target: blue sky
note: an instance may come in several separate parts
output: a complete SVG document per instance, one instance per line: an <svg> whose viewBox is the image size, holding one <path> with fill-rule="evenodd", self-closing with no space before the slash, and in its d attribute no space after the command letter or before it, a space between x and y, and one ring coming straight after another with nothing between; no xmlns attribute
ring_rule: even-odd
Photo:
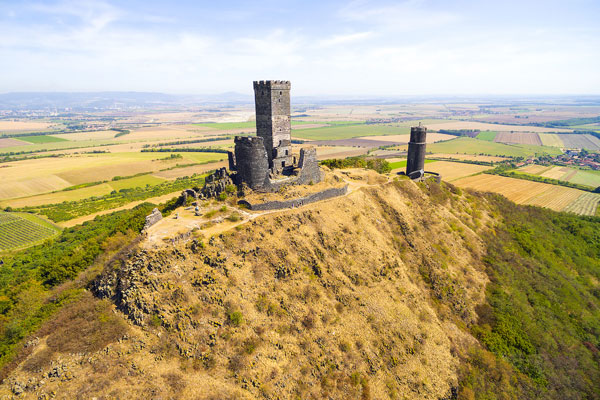
<svg viewBox="0 0 600 400"><path fill-rule="evenodd" d="M95 1L91 0L27 1L0 0L0 93L14 91L78 91L127 90L190 94L217 93L231 91L251 93L253 79L284 79L292 81L294 94L361 96L529 94L600 94L600 0L545 1L427 0L390 1L228 1Z"/></svg>

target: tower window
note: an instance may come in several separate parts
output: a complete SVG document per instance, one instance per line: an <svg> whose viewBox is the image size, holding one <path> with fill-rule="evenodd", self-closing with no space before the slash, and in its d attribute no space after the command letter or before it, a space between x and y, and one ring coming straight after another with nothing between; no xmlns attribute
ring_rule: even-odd
<svg viewBox="0 0 600 400"><path fill-rule="evenodd" d="M281 92L280 90L279 95L282 95L282 91Z"/></svg>
<svg viewBox="0 0 600 400"><path fill-rule="evenodd" d="M282 165L280 166L285 167L285 161L282 161Z"/></svg>
<svg viewBox="0 0 600 400"><path fill-rule="evenodd" d="M285 152L286 157L288 154L289 156L289 152L287 149Z"/></svg>

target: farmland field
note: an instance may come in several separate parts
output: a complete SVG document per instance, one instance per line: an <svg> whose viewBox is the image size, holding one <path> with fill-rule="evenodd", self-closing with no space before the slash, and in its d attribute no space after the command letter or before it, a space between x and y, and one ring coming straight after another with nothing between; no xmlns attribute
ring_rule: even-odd
<svg viewBox="0 0 600 400"><path fill-rule="evenodd" d="M407 164L407 160L406 159L398 161L390 162L390 166L392 169L392 170L400 168L405 168ZM425 164L430 164L439 161L425 159ZM427 165L426 170L430 170L431 169L429 165L428 167Z"/></svg>
<svg viewBox="0 0 600 400"><path fill-rule="evenodd" d="M292 131L292 137L295 138L315 140L329 140L344 139L367 136L394 135L407 135L411 132L409 126L375 125L369 125L361 124L359 125L337 126L307 129L300 129Z"/></svg>
<svg viewBox="0 0 600 400"><path fill-rule="evenodd" d="M438 161L434 163L427 165L425 169L428 171L439 173L441 176L442 180L449 182L487 170L494 167L489 166L463 163L459 163L444 161Z"/></svg>
<svg viewBox="0 0 600 400"><path fill-rule="evenodd" d="M408 143L410 139L410 134L403 135L393 135L371 136L360 137L357 139L366 139L376 141L381 141L385 142L394 141L401 143ZM455 136L446 134L442 134L433 132L428 132L426 136L426 143L433 143L441 141L450 140L455 138Z"/></svg>
<svg viewBox="0 0 600 400"><path fill-rule="evenodd" d="M437 123L431 124L426 127L433 130L446 129L452 130L469 129L477 129L483 131L489 130L490 131L523 132L538 132L536 133L545 132L569 132L573 130L567 129L551 128L531 126L517 125L503 125L466 121L452 121L454 122Z"/></svg>
<svg viewBox="0 0 600 400"><path fill-rule="evenodd" d="M542 143L537 133L521 132L517 133L503 132L498 132L494 139L494 142L505 143L509 144L512 143L516 144L537 145L541 147Z"/></svg>
<svg viewBox="0 0 600 400"><path fill-rule="evenodd" d="M458 160L474 161L493 162L498 162L506 160L506 157L490 156L482 155L460 154L436 153L427 156L429 157L436 158L448 158Z"/></svg>
<svg viewBox="0 0 600 400"><path fill-rule="evenodd" d="M518 171L553 179L584 185L594 188L600 186L600 171L586 170L561 166L551 166L532 165L518 169Z"/></svg>
<svg viewBox="0 0 600 400"><path fill-rule="evenodd" d="M540 139L543 145L546 146L560 147L564 147L564 143L563 142L557 134L553 134L547 133L549 134L539 134Z"/></svg>
<svg viewBox="0 0 600 400"><path fill-rule="evenodd" d="M476 138L480 140L490 141L493 142L498 132L494 131L481 131L477 136Z"/></svg>
<svg viewBox="0 0 600 400"><path fill-rule="evenodd" d="M63 142L68 140L66 139L52 136L44 135L39 135L37 136L29 136L15 137L15 140L16 139L34 144L42 144L46 143Z"/></svg>
<svg viewBox="0 0 600 400"><path fill-rule="evenodd" d="M20 146L27 145L28 143L21 140L19 140L12 138L0 138L0 149L8 147Z"/></svg>
<svg viewBox="0 0 600 400"><path fill-rule="evenodd" d="M576 148L581 149L596 150L600 150L600 140L588 134L558 134L559 138L561 139L564 144L564 147L573 149Z"/></svg>
<svg viewBox="0 0 600 400"><path fill-rule="evenodd" d="M147 185L154 185L162 183L166 180L155 176L149 175L143 175L130 178L107 182L114 190L118 190L138 187L144 187Z"/></svg>
<svg viewBox="0 0 600 400"><path fill-rule="evenodd" d="M453 182L456 186L483 191L495 192L503 195L518 204L523 204L532 205L549 208L556 211L563 211L583 194L589 193L579 190L566 187L494 175L482 174L459 179ZM595 211L587 210L585 215L594 215Z"/></svg>
<svg viewBox="0 0 600 400"><path fill-rule="evenodd" d="M574 213L580 215L595 215L598 205L600 201L600 195L593 193L584 193L565 208L563 211L568 212Z"/></svg>
<svg viewBox="0 0 600 400"><path fill-rule="evenodd" d="M227 155L222 153L197 153L193 152L175 153L183 156L179 159L169 159L170 153L155 153L121 152L115 153L74 155L69 157L36 159L19 161L10 163L8 167L0 169L0 200L5 199L37 195L63 189L77 184L110 180L117 176L129 176L145 172L156 172L182 164L203 163L224 160Z"/></svg>
<svg viewBox="0 0 600 400"><path fill-rule="evenodd" d="M51 128L52 124L45 122L23 121L12 121L2 120L0 123L0 132L15 132L36 131L40 131L45 130Z"/></svg>
<svg viewBox="0 0 600 400"><path fill-rule="evenodd" d="M4 251L27 247L49 238L58 234L59 230L47 222L40 218L35 216L23 213L14 213L0 212L0 251Z"/></svg>
<svg viewBox="0 0 600 400"><path fill-rule="evenodd" d="M525 157L537 154L546 153L556 155L563 153L559 149L542 146L516 145L510 145L502 143L491 142L465 137L461 137L451 140L432 144L427 147L427 152L440 153L484 154L493 156L520 157Z"/></svg>

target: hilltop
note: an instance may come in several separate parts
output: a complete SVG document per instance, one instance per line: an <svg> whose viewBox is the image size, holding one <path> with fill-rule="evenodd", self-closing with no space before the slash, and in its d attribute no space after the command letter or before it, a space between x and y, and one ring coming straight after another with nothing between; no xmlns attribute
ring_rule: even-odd
<svg viewBox="0 0 600 400"><path fill-rule="evenodd" d="M29 337L0 388L0 395L18 394L24 398L117 398L336 398L450 399L455 398L599 398L600 240L597 220L515 205L500 197L461 190L449 184L385 179L373 172L354 170L348 176L357 183L348 195L290 210L266 213L207 237L199 231L161 243L139 237L114 256L104 260L101 273L86 272L91 282L78 298L65 306Z"/></svg>

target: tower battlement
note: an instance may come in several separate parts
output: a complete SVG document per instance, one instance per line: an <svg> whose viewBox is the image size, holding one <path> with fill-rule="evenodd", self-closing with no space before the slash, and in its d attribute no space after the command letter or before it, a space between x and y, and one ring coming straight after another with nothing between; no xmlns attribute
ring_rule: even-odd
<svg viewBox="0 0 600 400"><path fill-rule="evenodd" d="M291 85L290 81L280 80L268 80L264 81L255 81L253 82L255 90L259 90L263 89L266 90L270 89L285 90L291 90Z"/></svg>

